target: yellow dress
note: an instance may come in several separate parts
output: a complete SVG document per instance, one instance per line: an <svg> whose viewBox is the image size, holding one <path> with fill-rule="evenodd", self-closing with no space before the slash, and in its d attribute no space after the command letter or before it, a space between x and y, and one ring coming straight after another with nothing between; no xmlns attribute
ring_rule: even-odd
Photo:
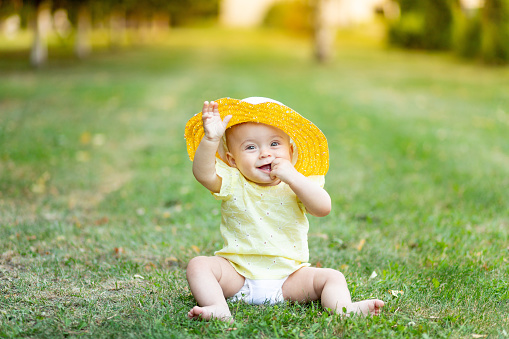
<svg viewBox="0 0 509 339"><path fill-rule="evenodd" d="M217 158L216 171L222 179L222 186L220 192L213 194L218 200L222 200L221 209L222 220L220 229L224 242L224 247L214 254L223 257L230 261L238 273L249 279L283 279L301 267L308 266L309 254L307 236L309 224L305 214L305 207L288 185L282 182L275 186L261 186L249 181L235 168L230 167L222 161ZM324 176L314 176L309 177L323 187L324 183Z"/></svg>

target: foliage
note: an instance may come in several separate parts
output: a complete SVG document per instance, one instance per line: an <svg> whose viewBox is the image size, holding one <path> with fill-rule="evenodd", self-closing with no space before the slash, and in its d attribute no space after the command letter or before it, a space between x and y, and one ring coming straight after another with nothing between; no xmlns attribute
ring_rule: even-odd
<svg viewBox="0 0 509 339"><path fill-rule="evenodd" d="M277 2L271 6L266 15L263 24L265 27L281 29L294 33L309 35L312 31L312 8L308 1L301 0L299 1L287 1Z"/></svg>
<svg viewBox="0 0 509 339"><path fill-rule="evenodd" d="M171 18L171 24L174 26L183 26L209 19L214 19L217 17L219 10L219 0L187 0L185 1L173 1L168 3L168 8Z"/></svg>
<svg viewBox="0 0 509 339"><path fill-rule="evenodd" d="M340 32L343 45L335 52L336 59L326 67L309 63L306 41L276 33L193 29L174 29L164 44L112 53L104 51L79 62L52 46L55 56L46 68L35 71L24 62L27 47L0 50L0 265L0 336L10 338L109 337L186 338L286 337L325 338L506 338L509 331L509 265L507 261L509 237L509 146L506 133L509 125L508 68L486 68L470 64L459 64L442 55L385 50L366 45L364 33ZM256 94L281 100L313 121L327 136L330 149L330 167L325 186L333 199L333 211L327 218L310 218L310 256L312 265L343 270L354 300L377 297L387 302L381 318L341 318L324 313L319 303L268 306L230 305L236 320L233 328L220 322L188 321L185 314L195 303L185 281L185 265L195 255L210 255L221 246L219 205L193 177L182 134L186 121L201 108L202 101L225 96L240 98Z"/></svg>
<svg viewBox="0 0 509 339"><path fill-rule="evenodd" d="M451 44L452 20L451 0L427 0L425 3L424 28L425 36L423 42L424 48L432 50L449 49Z"/></svg>
<svg viewBox="0 0 509 339"><path fill-rule="evenodd" d="M14 14L18 12L22 6L21 2L15 1L7 1L3 0L5 1L0 1L0 18L8 16Z"/></svg>
<svg viewBox="0 0 509 339"><path fill-rule="evenodd" d="M93 14L94 20L101 21L108 17L114 12L123 12L135 19L142 17L149 17L154 14L168 14L171 18L171 25L178 26L186 25L191 23L216 17L218 12L219 0L176 0L172 1L156 0L145 1L141 2L132 0L113 0L109 1L97 0L54 0L50 2L54 9L63 8L67 9L74 22L77 10L79 6L87 6ZM26 7L35 8L42 1L38 0L24 1L16 0L0 1L0 17L15 13L20 13L26 22Z"/></svg>
<svg viewBox="0 0 509 339"><path fill-rule="evenodd" d="M481 33L482 29L479 10L472 11L472 13L465 14L459 7L455 12L455 28L453 49L460 57L472 59L479 56L481 45Z"/></svg>
<svg viewBox="0 0 509 339"><path fill-rule="evenodd" d="M472 59L477 58L488 64L507 64L509 61L509 29L509 4L507 1L491 0L487 0L481 9L468 12L461 10L456 10L455 18L456 22L455 43L454 48L457 54L463 57Z"/></svg>
<svg viewBox="0 0 509 339"><path fill-rule="evenodd" d="M399 0L400 10L401 15L399 19L391 23L389 27L389 43L408 48L414 48L432 50L442 50L450 48L452 29L452 11L450 1L438 0L412 1L406 0Z"/></svg>
<svg viewBox="0 0 509 339"><path fill-rule="evenodd" d="M495 64L504 64L509 63L509 1L505 0L486 0L483 8L481 22L482 20L481 57L486 63Z"/></svg>
<svg viewBox="0 0 509 339"><path fill-rule="evenodd" d="M459 0L451 1L432 0L420 1L398 0L401 10L401 18L389 24L388 39L391 44L408 48L431 49L452 49L460 56L466 58L479 58L489 64L507 64L509 60L509 13L509 2L505 0L486 0L480 9L462 9Z"/></svg>
<svg viewBox="0 0 509 339"><path fill-rule="evenodd" d="M389 42L392 44L407 48L423 48L423 42L424 18L422 14L415 12L408 12L401 16L401 18L395 23L391 24L388 33Z"/></svg>

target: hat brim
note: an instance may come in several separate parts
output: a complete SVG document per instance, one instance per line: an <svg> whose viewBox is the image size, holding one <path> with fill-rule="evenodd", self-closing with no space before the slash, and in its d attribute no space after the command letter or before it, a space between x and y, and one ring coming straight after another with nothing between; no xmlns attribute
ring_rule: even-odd
<svg viewBox="0 0 509 339"><path fill-rule="evenodd" d="M318 175L326 175L329 165L329 154L327 141L325 136L317 126L287 106L273 102L266 102L257 104L253 104L236 99L226 98L216 100L219 112L222 120L229 115L233 115L227 127L228 128L246 122L253 122L262 123L276 127L282 130L289 135L296 145L298 150L298 159L295 165L296 169L305 176ZM185 137L187 145L187 149L190 159L192 160L204 134L201 112L191 118L187 123L185 129Z"/></svg>

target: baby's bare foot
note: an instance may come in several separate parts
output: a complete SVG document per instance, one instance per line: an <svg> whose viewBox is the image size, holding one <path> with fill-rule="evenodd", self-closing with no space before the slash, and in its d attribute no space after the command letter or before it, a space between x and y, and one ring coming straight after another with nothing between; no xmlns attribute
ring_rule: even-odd
<svg viewBox="0 0 509 339"><path fill-rule="evenodd" d="M209 320L213 318L228 322L230 323L234 321L229 310L226 306L226 308L219 306L212 305L214 306L207 306L203 307L197 306L193 307L188 313L188 319L200 319Z"/></svg>
<svg viewBox="0 0 509 339"><path fill-rule="evenodd" d="M350 304L347 308L347 314L360 314L366 316L370 315L375 316L380 315L381 309L384 305L384 303L382 300L374 299L364 300Z"/></svg>

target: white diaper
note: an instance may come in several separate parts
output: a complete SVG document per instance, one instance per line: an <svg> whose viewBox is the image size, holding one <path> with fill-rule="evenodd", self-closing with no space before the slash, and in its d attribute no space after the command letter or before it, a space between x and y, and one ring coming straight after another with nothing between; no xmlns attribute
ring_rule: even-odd
<svg viewBox="0 0 509 339"><path fill-rule="evenodd" d="M249 304L259 305L264 303L275 304L284 301L282 290L282 287L287 278L273 280L257 280L245 279L245 282L242 288L232 297L232 301L236 301L241 300Z"/></svg>

